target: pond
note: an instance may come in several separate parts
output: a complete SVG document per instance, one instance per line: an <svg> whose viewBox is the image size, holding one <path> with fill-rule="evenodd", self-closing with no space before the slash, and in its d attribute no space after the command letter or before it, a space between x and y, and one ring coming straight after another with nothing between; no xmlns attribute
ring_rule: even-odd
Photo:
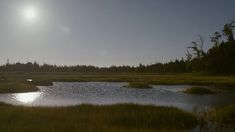
<svg viewBox="0 0 235 132"><path fill-rule="evenodd" d="M207 95L192 95L179 92L191 86L187 85L153 85L153 88L149 89L144 89L128 88L124 87L127 83L101 82L54 82L52 86L37 86L40 90L37 92L22 93L4 94L0 94L0 101L3 102L15 105L34 106L67 106L83 104L106 105L121 103L126 103L145 104L161 106L173 106L189 111L201 110L212 107L217 107L229 104L235 103L235 94L223 93L219 94Z"/></svg>

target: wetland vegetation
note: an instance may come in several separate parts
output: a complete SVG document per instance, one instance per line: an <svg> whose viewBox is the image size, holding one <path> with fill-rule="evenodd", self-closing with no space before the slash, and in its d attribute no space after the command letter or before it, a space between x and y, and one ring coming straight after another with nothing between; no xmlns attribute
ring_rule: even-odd
<svg viewBox="0 0 235 132"><path fill-rule="evenodd" d="M203 87L198 86L195 86L188 88L182 92L189 94L196 94L200 95L209 94L216 94L216 92L210 89Z"/></svg>
<svg viewBox="0 0 235 132"><path fill-rule="evenodd" d="M198 123L197 119L195 115L172 107L160 107L144 105L125 104L121 104L108 106L99 106L85 105L66 107L56 107L52 108L38 107L31 107L13 106L1 103L0 104L0 110L1 108L0 117L0 129L3 131L26 131L30 130L39 131L101 131L133 131L137 132L162 130L166 131L183 130L188 130L194 128Z"/></svg>
<svg viewBox="0 0 235 132"><path fill-rule="evenodd" d="M137 87L141 85L142 87L154 85L180 85L184 84L193 85L199 85L210 86L214 89L221 91L235 91L235 76L233 75L228 76L218 75L216 76L212 75L194 74L190 73L174 74L164 74L158 75L160 74L138 73L125 73L121 74L115 73L79 73L57 72L53 73L49 72L40 73L36 72L0 72L0 76L6 80L2 80L0 86L6 83L8 85L10 81L14 86L14 83L22 84L34 87L37 86L47 86L52 85L52 82L90 82L94 81L101 82L130 82L131 85ZM30 82L25 82L29 77L34 81ZM17 92L17 90L13 90L12 87L8 90ZM30 90L26 87L25 92ZM22 88L20 91L24 92ZM32 90L37 90L36 88Z"/></svg>
<svg viewBox="0 0 235 132"><path fill-rule="evenodd" d="M130 83L126 86L123 87L134 88L141 88L142 89L151 88L153 87L148 84L149 83L143 82L128 82Z"/></svg>
<svg viewBox="0 0 235 132"><path fill-rule="evenodd" d="M187 131L191 130L196 129L203 131L211 130L211 129L219 131L231 131L234 129L235 109L234 105L230 105L225 107L220 108L206 111L202 111L201 113L192 113L186 112L176 108L171 107L167 107L144 105L127 104L107 105L103 105L97 106L84 104L84 105L65 107L32 107L14 106L2 103L0 103L0 107L1 111L0 116L0 129L4 131L28 131L32 130L37 131L81 131L129 131L141 132L148 131L150 132L158 130L159 131Z"/></svg>
<svg viewBox="0 0 235 132"><path fill-rule="evenodd" d="M37 86L29 83L18 82L12 81L8 82L9 81L5 82L0 82L0 93L15 93L30 92L36 91L38 90Z"/></svg>

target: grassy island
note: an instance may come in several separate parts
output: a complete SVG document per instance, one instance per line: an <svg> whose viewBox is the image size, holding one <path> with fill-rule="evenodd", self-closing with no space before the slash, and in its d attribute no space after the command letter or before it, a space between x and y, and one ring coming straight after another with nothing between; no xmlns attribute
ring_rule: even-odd
<svg viewBox="0 0 235 132"><path fill-rule="evenodd" d="M193 86L193 87L187 89L183 91L184 93L191 94L196 94L200 95L209 94L215 94L216 92L211 90L207 88L197 86Z"/></svg>
<svg viewBox="0 0 235 132"><path fill-rule="evenodd" d="M153 87L148 84L149 83L142 82L131 82L126 86L123 87L134 88L146 89L151 88Z"/></svg>

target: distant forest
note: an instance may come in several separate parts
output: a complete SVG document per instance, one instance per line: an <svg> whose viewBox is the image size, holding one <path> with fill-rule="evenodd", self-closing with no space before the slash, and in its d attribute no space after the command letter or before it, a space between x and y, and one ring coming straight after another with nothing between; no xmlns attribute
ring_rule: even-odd
<svg viewBox="0 0 235 132"><path fill-rule="evenodd" d="M235 20L229 23L225 24L222 31L216 32L210 38L213 45L208 51L203 51L204 39L199 34L199 40L192 42L191 46L185 48L187 52L186 56L179 60L177 59L173 61L166 63L158 63L147 65L139 64L139 66L119 66L103 67L99 67L87 65L65 66L59 66L47 64L40 65L36 62L19 63L19 62L15 63L11 63L7 62L6 64L0 66L0 71L3 72L15 71L30 72L138 72L161 73L175 73L194 72L198 72L218 74L235 74L235 43L234 36Z"/></svg>

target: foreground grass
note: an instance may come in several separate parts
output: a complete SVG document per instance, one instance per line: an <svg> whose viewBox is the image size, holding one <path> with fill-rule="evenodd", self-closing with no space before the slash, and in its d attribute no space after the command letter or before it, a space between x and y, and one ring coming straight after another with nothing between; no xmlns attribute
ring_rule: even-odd
<svg viewBox="0 0 235 132"><path fill-rule="evenodd" d="M85 105L69 107L57 107L53 108L33 107L12 106L6 104L0 103L0 130L5 132L8 131L50 131L54 131L58 132L63 131L94 131L98 132L111 131L133 131L137 132L162 130L167 131L186 130L194 128L198 123L196 118L193 114L171 107L166 107L144 106L129 104L123 104L108 106L99 106Z"/></svg>
<svg viewBox="0 0 235 132"><path fill-rule="evenodd" d="M216 92L206 88L197 86L195 86L190 88L189 88L183 91L184 93L191 94L201 95L208 94L215 94Z"/></svg>
<svg viewBox="0 0 235 132"><path fill-rule="evenodd" d="M214 109L211 109L203 111L197 114L196 114L200 123L199 122L201 130L202 131L208 131L229 132L233 132L235 129L235 104L231 104L231 105L226 106Z"/></svg>
<svg viewBox="0 0 235 132"><path fill-rule="evenodd" d="M215 121L219 123L217 124L225 125L227 124L228 126L228 124L234 127L235 129L235 105L231 105L227 106L223 108L218 109L216 112L216 114Z"/></svg>
<svg viewBox="0 0 235 132"><path fill-rule="evenodd" d="M28 83L9 81L11 82L6 81L8 82L0 82L0 93L15 93L26 92L30 92L37 91L38 89L35 85Z"/></svg>

